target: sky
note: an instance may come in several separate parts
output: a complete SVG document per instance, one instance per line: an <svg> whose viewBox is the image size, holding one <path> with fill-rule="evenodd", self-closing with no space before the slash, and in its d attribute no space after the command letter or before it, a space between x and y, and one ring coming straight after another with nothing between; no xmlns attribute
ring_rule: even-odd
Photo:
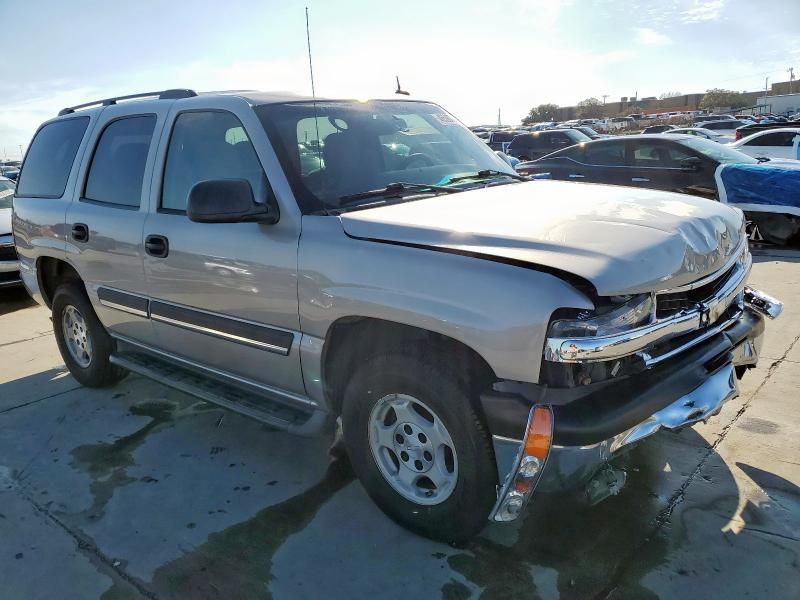
<svg viewBox="0 0 800 600"><path fill-rule="evenodd" d="M17 157L41 122L52 117L65 106L116 95L178 87L198 90L253 89L310 93L304 7L309 6L316 92L319 97L360 98L392 97L396 74L411 97L436 101L467 124L495 123L500 108L504 123L517 123L533 105L552 102L565 107L588 97L657 96L666 92L698 93L714 86L746 91L764 88L764 80L786 81L790 66L800 78L800 0L771 0L767 4L743 0L405 0L385 1L199 0L143 0L116 2L89 0L0 0L4 26L0 88L0 157Z"/></svg>

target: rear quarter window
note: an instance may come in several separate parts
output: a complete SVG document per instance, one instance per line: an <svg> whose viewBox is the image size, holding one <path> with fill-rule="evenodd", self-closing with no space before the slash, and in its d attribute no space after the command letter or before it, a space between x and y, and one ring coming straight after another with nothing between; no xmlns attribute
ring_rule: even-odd
<svg viewBox="0 0 800 600"><path fill-rule="evenodd" d="M52 122L45 125L37 132L27 152L17 187L17 196L56 198L63 196L70 173L79 147L89 123L89 117L77 117Z"/></svg>

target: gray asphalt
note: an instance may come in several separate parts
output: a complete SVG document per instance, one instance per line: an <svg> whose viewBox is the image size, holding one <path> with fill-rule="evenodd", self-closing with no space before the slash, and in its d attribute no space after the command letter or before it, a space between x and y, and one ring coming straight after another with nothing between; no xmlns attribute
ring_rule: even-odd
<svg viewBox="0 0 800 600"><path fill-rule="evenodd" d="M390 522L370 501L344 461L329 456L330 439L296 438L134 376L107 391L82 388L67 373L55 346L48 311L31 303L23 291L0 291L0 594L6 599L169 598L592 598L800 598L800 343L800 251L760 249L750 281L787 304L781 320L769 324L761 364L741 381L742 394L707 424L677 433L660 433L624 458L629 483L621 494L589 509L570 497L536 497L525 519L510 526L488 526L482 535L461 549L418 538Z"/></svg>

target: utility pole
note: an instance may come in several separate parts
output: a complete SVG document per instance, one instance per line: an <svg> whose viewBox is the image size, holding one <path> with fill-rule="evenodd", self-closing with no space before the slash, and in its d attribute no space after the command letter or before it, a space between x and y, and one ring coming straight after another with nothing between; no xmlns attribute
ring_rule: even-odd
<svg viewBox="0 0 800 600"><path fill-rule="evenodd" d="M791 67L786 70L789 74L789 94L792 94L792 85L794 78L794 69L795 68Z"/></svg>
<svg viewBox="0 0 800 600"><path fill-rule="evenodd" d="M610 96L608 94L604 94L603 96L602 94L603 101L603 105L607 104L606 103L606 98Z"/></svg>
<svg viewBox="0 0 800 600"><path fill-rule="evenodd" d="M765 91L764 98L766 99L768 95L768 83L769 77L766 77L765 82Z"/></svg>
<svg viewBox="0 0 800 600"><path fill-rule="evenodd" d="M23 160L24 156L23 150L23 146L20 144L19 143L20 156L20 160Z"/></svg>
<svg viewBox="0 0 800 600"><path fill-rule="evenodd" d="M501 116L501 110L502 109L498 108L498 112L497 121L498 126L502 125Z"/></svg>

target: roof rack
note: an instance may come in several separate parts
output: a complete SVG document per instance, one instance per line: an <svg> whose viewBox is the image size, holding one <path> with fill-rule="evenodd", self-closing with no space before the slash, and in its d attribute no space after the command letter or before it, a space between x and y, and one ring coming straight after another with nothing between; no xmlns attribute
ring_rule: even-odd
<svg viewBox="0 0 800 600"><path fill-rule="evenodd" d="M177 99L188 98L197 96L196 91L189 89L168 89L168 90L126 95L94 101L65 108L58 112L58 116L74 113L77 110L95 106L108 106L117 104L117 102L122 101L140 98L149 98L156 97L159 99Z"/></svg>

